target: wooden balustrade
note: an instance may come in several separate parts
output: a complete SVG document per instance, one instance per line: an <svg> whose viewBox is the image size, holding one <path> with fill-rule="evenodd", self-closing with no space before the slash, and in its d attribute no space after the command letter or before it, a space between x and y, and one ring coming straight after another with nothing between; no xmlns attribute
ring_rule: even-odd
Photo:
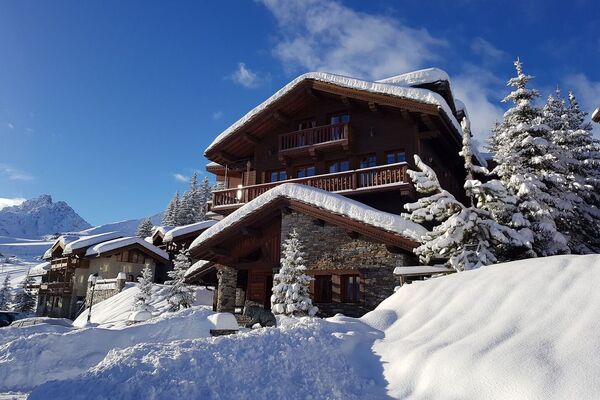
<svg viewBox="0 0 600 400"><path fill-rule="evenodd" d="M78 262L78 258L68 257L64 257L60 258L56 258L51 260L51 269L58 269L70 267L77 267Z"/></svg>
<svg viewBox="0 0 600 400"><path fill-rule="evenodd" d="M279 152L285 152L321 144L339 141L347 142L349 138L350 127L348 123L338 123L335 124L320 126L287 133L279 135Z"/></svg>
<svg viewBox="0 0 600 400"><path fill-rule="evenodd" d="M328 191L337 193L376 190L387 185L393 185L408 184L406 171L408 167L407 163L403 162L394 164L328 174L319 175L282 181L236 188L213 191L212 209L234 207L239 206L252 200L269 190L283 183L293 183L302 184Z"/></svg>

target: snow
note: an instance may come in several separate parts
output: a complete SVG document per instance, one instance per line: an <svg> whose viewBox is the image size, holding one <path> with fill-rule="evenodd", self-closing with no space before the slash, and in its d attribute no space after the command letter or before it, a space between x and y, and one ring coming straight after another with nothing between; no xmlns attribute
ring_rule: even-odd
<svg viewBox="0 0 600 400"><path fill-rule="evenodd" d="M402 74L379 80L375 82L404 86L412 86L419 85L441 81L445 81L450 82L448 74L444 71L438 68L433 67Z"/></svg>
<svg viewBox="0 0 600 400"><path fill-rule="evenodd" d="M90 328L73 331L15 335L10 329L8 339L0 339L0 391L30 392L29 399L67 398L71 399L190 398L215 399L235 398L362 399L408 398L413 399L600 399L600 362L598 358L600 318L600 255L537 258L495 265L403 286L375 310L358 320L340 315L324 320L313 318L278 318L278 327L243 330L235 335L210 338L208 331L214 328L212 312L199 307L161 316L123 329ZM108 313L112 298L97 305ZM116 297L134 290L130 287Z"/></svg>
<svg viewBox="0 0 600 400"><path fill-rule="evenodd" d="M184 276L187 277L191 276L193 274L207 265L212 263L211 261L201 260L199 260L190 266L187 271L186 271Z"/></svg>
<svg viewBox="0 0 600 400"><path fill-rule="evenodd" d="M126 326L129 315L135 303L135 299L139 292L138 285L133 283L128 282L123 291L97 304L92 307L92 313L91 322L102 328L122 328ZM167 301L169 286L154 284L152 287L152 295L149 304L155 310L155 314L161 314L167 311L169 305ZM213 302L213 291L202 287L197 287L194 306L212 306ZM83 313L78 316L72 324L76 327L81 327L85 325L88 313L86 309Z"/></svg>
<svg viewBox="0 0 600 400"><path fill-rule="evenodd" d="M121 232L125 236L135 236L140 222L145 218L141 218L137 219L133 219L114 222L101 225L78 232L73 232L81 236L86 236L110 232ZM151 222L156 226L161 224L163 213L158 213L150 217Z"/></svg>
<svg viewBox="0 0 600 400"><path fill-rule="evenodd" d="M173 241L174 239L178 237L205 229L217 223L217 221L213 220L206 220L199 222L190 224L173 228L165 233L164 241L167 242Z"/></svg>
<svg viewBox="0 0 600 400"><path fill-rule="evenodd" d="M123 237L122 233L118 232L107 232L94 235L84 236L78 239L66 244L63 254L70 254L77 250L86 248L94 245L99 243Z"/></svg>
<svg viewBox="0 0 600 400"><path fill-rule="evenodd" d="M476 270L403 286L374 311L364 316L363 321L384 332L385 337L373 346L374 352L381 358L389 394L392 398L431 399L531 399L600 398L600 361L598 357L600 320L600 255L583 256L558 256L525 260L489 266Z"/></svg>
<svg viewBox="0 0 600 400"><path fill-rule="evenodd" d="M97 256L110 251L135 244L139 244L151 252L161 257L166 260L168 260L169 256L167 252L138 237L126 237L124 238L118 238L101 242L94 245L88 248L85 254L86 257L91 256Z"/></svg>
<svg viewBox="0 0 600 400"><path fill-rule="evenodd" d="M282 197L313 205L333 213L346 216L351 219L389 231L411 239L416 235L420 236L427 232L422 226L397 215L384 212L375 209L364 204L340 195L304 185L289 183L284 183L264 193L241 207L202 233L190 246L190 250L222 231L279 198Z"/></svg>
<svg viewBox="0 0 600 400"><path fill-rule="evenodd" d="M216 313L211 315L207 318L217 330L240 330L236 319L234 315L230 313Z"/></svg>
<svg viewBox="0 0 600 400"><path fill-rule="evenodd" d="M142 310L137 310L139 311L135 311L131 312L128 318L128 322L138 323L147 321L152 318L152 314L148 311Z"/></svg>
<svg viewBox="0 0 600 400"><path fill-rule="evenodd" d="M441 95L427 89L407 87L403 87L396 84L385 83L381 81L372 82L344 76L321 72L309 72L294 79L262 103L250 111L240 119L224 131L206 148L205 153L207 153L224 140L230 137L233 133L252 120L267 108L276 102L299 85L308 80L311 80L333 84L336 86L408 99L422 103L434 105L443 110L443 111L455 129L457 135L460 135L461 128L447 103Z"/></svg>
<svg viewBox="0 0 600 400"><path fill-rule="evenodd" d="M592 118L593 121L599 122L600 120L600 108L596 108L592 114L591 118Z"/></svg>
<svg viewBox="0 0 600 400"><path fill-rule="evenodd" d="M450 268L443 267L437 266L410 266L406 267L396 267L393 272L394 274L399 275L412 275L427 274L431 274L446 273L455 272L455 270Z"/></svg>
<svg viewBox="0 0 600 400"><path fill-rule="evenodd" d="M34 266L30 269L29 270L29 274L32 276L38 276L45 275L48 271L50 268L51 263L47 261L45 261Z"/></svg>

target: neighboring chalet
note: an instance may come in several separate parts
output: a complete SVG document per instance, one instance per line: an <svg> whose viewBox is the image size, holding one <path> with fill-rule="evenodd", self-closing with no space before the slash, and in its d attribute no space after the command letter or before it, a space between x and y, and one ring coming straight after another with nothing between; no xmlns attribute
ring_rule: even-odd
<svg viewBox="0 0 600 400"><path fill-rule="evenodd" d="M598 108L596 108L592 114L592 120L595 122L600 123L600 107Z"/></svg>
<svg viewBox="0 0 600 400"><path fill-rule="evenodd" d="M45 260L50 263L39 287L37 314L54 317L75 318L82 308L88 287L88 276L95 273L104 278L115 278L120 273L125 273L128 281L136 281L142 270L146 265L150 266L154 276L158 277L160 270L166 268L169 262L169 256L165 251L137 237L124 237L116 231L102 234L82 237L71 241L69 237L60 237L44 255Z"/></svg>
<svg viewBox="0 0 600 400"><path fill-rule="evenodd" d="M188 249L193 241L204 231L218 222L215 220L210 219L207 220L187 225L180 226L169 229L164 235L162 240L166 251L168 251L172 259L183 249Z"/></svg>
<svg viewBox="0 0 600 400"><path fill-rule="evenodd" d="M204 152L210 161L206 170L216 175L218 190L213 191L211 211L226 217L202 233L191 245L190 254L196 262L188 272L188 282L217 285L216 310L221 311L236 311L250 302L269 308L273 274L278 272L282 245L291 229L296 229L305 248L308 272L315 278L311 285L311 296L323 315L343 312L349 315L362 315L390 295L399 281L392 273L395 267L417 264L412 250L416 245L415 236L425 232L422 227L400 217L404 204L417 197L406 172L416 153L435 170L443 186L459 198L463 198L464 166L458 154L461 147L462 133L459 121L466 116L465 105L454 99L447 73L433 68L372 82L324 73L309 73L296 78L219 135Z"/></svg>

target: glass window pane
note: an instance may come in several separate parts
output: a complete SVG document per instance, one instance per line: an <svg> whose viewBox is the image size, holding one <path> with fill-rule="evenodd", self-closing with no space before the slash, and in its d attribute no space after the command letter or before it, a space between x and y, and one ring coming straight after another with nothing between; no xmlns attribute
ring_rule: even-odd
<svg viewBox="0 0 600 400"><path fill-rule="evenodd" d="M396 154L394 153L388 153L386 157L387 158L386 162L388 163L386 164L392 164L396 162Z"/></svg>
<svg viewBox="0 0 600 400"><path fill-rule="evenodd" d="M306 176L305 174L305 170L304 168L297 170L297 176L298 178L302 178Z"/></svg>
<svg viewBox="0 0 600 400"><path fill-rule="evenodd" d="M316 174L316 170L314 166L311 166L306 168L306 176L314 176Z"/></svg>
<svg viewBox="0 0 600 400"><path fill-rule="evenodd" d="M270 182L274 182L278 180L278 173L276 172L271 172L271 175Z"/></svg>
<svg viewBox="0 0 600 400"><path fill-rule="evenodd" d="M340 162L339 170L342 171L348 171L350 169L350 165L348 160L345 160Z"/></svg>
<svg viewBox="0 0 600 400"><path fill-rule="evenodd" d="M329 173L334 173L338 172L338 163L333 163L329 165Z"/></svg>
<svg viewBox="0 0 600 400"><path fill-rule="evenodd" d="M402 162L406 161L406 156L405 152L399 152L397 155L397 162Z"/></svg>
<svg viewBox="0 0 600 400"><path fill-rule="evenodd" d="M342 122L347 123L349 122L350 118L351 117L347 114L345 114L341 116L341 118Z"/></svg>
<svg viewBox="0 0 600 400"><path fill-rule="evenodd" d="M279 180L282 181L287 179L287 172L285 171L280 171L279 174Z"/></svg>

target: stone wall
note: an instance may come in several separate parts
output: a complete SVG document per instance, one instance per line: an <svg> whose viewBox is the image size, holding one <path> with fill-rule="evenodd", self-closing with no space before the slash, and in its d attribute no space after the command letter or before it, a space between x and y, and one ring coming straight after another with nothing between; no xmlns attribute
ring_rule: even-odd
<svg viewBox="0 0 600 400"><path fill-rule="evenodd" d="M378 243L361 235L354 239L343 229L337 226L326 223L321 225L315 223L314 219L303 214L293 212L282 216L282 227L281 238L282 242L287 238L292 229L296 228L304 248L307 269L313 274L317 274L321 271L331 271L335 286L336 275L342 275L350 273L359 273L361 280L361 294L362 300L360 304L337 303L317 304L324 315L330 315L338 312L354 316L359 316L374 308L382 301L393 293L394 287L400 284L399 278L393 275L393 269L398 266L415 265L416 259L412 253L390 253L384 244Z"/></svg>
<svg viewBox="0 0 600 400"><path fill-rule="evenodd" d="M95 287L93 291L93 304L91 299L92 291L91 285L89 285L86 294L85 302L86 308L89 308L90 304L94 305L111 297L119 293L124 289L126 280L125 278L125 274L123 274L115 279L97 279Z"/></svg>

